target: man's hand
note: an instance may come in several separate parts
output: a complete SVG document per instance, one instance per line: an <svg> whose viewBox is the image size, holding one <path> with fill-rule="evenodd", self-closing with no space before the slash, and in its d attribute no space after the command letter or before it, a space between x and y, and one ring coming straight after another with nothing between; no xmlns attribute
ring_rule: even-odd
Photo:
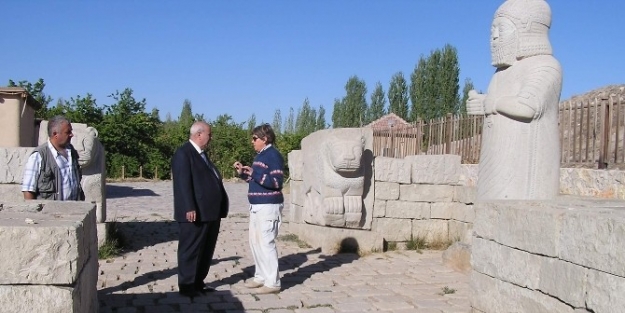
<svg viewBox="0 0 625 313"><path fill-rule="evenodd" d="M186 212L186 217L189 222L195 222L196 220L196 212L194 211L190 211Z"/></svg>
<svg viewBox="0 0 625 313"><path fill-rule="evenodd" d="M249 166L243 166L242 168L242 172L250 176L252 175L253 169Z"/></svg>
<svg viewBox="0 0 625 313"><path fill-rule="evenodd" d="M235 161L237 162L234 162L233 166L239 175L241 175L243 166L239 161Z"/></svg>

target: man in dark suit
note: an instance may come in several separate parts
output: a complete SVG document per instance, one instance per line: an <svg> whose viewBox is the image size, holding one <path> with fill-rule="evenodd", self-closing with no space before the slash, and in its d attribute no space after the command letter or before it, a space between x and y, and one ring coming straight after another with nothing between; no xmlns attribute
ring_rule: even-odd
<svg viewBox="0 0 625 313"><path fill-rule="evenodd" d="M199 121L191 125L189 141L177 149L172 159L173 190L174 202L174 219L178 222L179 228L178 261L178 281L180 294L192 298L206 292L214 291L203 283L208 274L219 232L221 219L227 216L229 203L228 196L224 188L220 174L214 165L208 158L204 151L211 140L211 126L205 122Z"/></svg>

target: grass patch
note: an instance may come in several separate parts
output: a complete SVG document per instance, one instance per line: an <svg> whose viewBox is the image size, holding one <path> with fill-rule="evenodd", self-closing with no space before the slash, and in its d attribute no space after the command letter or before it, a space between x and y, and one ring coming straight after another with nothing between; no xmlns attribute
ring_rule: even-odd
<svg viewBox="0 0 625 313"><path fill-rule="evenodd" d="M279 235L276 239L285 242L293 242L297 244L299 248L310 248L312 247L298 237L297 235L293 234L287 234L283 235Z"/></svg>
<svg viewBox="0 0 625 313"><path fill-rule="evenodd" d="M412 250L419 251L423 249L428 248L428 244L426 242L425 238L419 237L415 237L411 236L410 241L409 239L406 243L406 249L408 250Z"/></svg>
<svg viewBox="0 0 625 313"><path fill-rule="evenodd" d="M106 230L106 239L102 246L98 250L98 259L107 259L119 256L123 251L126 244L125 238L119 229L119 224L115 221L108 223Z"/></svg>
<svg viewBox="0 0 625 313"><path fill-rule="evenodd" d="M450 288L447 286L446 286L442 288L442 292L440 294L442 295L453 294L457 291L454 289Z"/></svg>

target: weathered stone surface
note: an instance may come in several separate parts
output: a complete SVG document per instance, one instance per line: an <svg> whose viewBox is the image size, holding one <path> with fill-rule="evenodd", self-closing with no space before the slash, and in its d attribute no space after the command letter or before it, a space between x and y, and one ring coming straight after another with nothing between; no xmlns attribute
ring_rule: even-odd
<svg viewBox="0 0 625 313"><path fill-rule="evenodd" d="M292 180L296 180L300 181L303 180L303 158L301 150L292 150L287 157L289 169L289 175Z"/></svg>
<svg viewBox="0 0 625 313"><path fill-rule="evenodd" d="M304 223L303 212L304 208L301 206L291 203L291 207L290 208L288 217L288 221L294 223Z"/></svg>
<svg viewBox="0 0 625 313"><path fill-rule="evenodd" d="M391 158L387 157L376 157L374 163L375 181L387 182L402 183L407 184L411 183L411 162L404 159Z"/></svg>
<svg viewBox="0 0 625 313"><path fill-rule="evenodd" d="M442 256L443 262L446 265L457 271L465 273L469 273L472 269L471 264L471 246L462 243L456 242L446 249Z"/></svg>
<svg viewBox="0 0 625 313"><path fill-rule="evenodd" d="M498 280L472 270L471 279L471 306L479 311L488 313L511 312L553 313L575 313L574 309L566 304L554 298L536 291L518 286Z"/></svg>
<svg viewBox="0 0 625 313"><path fill-rule="evenodd" d="M395 200L399 199L400 193L400 186L398 183L382 182L376 182L375 195L375 200Z"/></svg>
<svg viewBox="0 0 625 313"><path fill-rule="evenodd" d="M412 238L424 238L426 242L430 243L435 242L444 242L449 241L448 222L443 220L426 219L428 220L412 220Z"/></svg>
<svg viewBox="0 0 625 313"><path fill-rule="evenodd" d="M625 172L620 170L601 170L574 168L560 168L560 193L570 195L588 196L606 198L625 199L625 176Z"/></svg>
<svg viewBox="0 0 625 313"><path fill-rule="evenodd" d="M378 218L377 218L373 223L372 230L380 235L384 239L388 241L407 241L411 239L412 232L412 224L411 220L407 219Z"/></svg>
<svg viewBox="0 0 625 313"><path fill-rule="evenodd" d="M612 204L621 206L606 210L605 205L611 206L610 202L591 201L593 202L583 202L592 207L587 209L573 206L563 206L562 211L567 213L562 220L561 234L557 243L559 250L558 256L564 260L617 275L625 277L625 202L619 201Z"/></svg>
<svg viewBox="0 0 625 313"><path fill-rule="evenodd" d="M21 191L21 184L0 184L0 199L2 199L2 201L9 201L11 202L22 201L24 200L23 195Z"/></svg>
<svg viewBox="0 0 625 313"><path fill-rule="evenodd" d="M452 202L454 193L454 186L448 185L429 185L411 184L409 185L400 185L400 195L399 199L403 201L426 202Z"/></svg>
<svg viewBox="0 0 625 313"><path fill-rule="evenodd" d="M422 202L393 201L389 200L386 204L386 217L391 218L397 218L420 219L425 219L430 218L430 203Z"/></svg>
<svg viewBox="0 0 625 313"><path fill-rule="evenodd" d="M495 241L504 245L517 248L529 252L549 256L556 257L558 252L558 240L560 233L563 211L555 209L544 202L520 201L494 201L490 202L479 202L474 205L476 217L474 228L475 236Z"/></svg>
<svg viewBox="0 0 625 313"><path fill-rule="evenodd" d="M20 147L14 148L0 148L0 184L21 184L23 176L23 167L34 148L30 147L26 148Z"/></svg>
<svg viewBox="0 0 625 313"><path fill-rule="evenodd" d="M477 194L477 190L475 187L469 186L455 186L454 189L454 194L453 201L462 203L467 204L472 204L475 202Z"/></svg>
<svg viewBox="0 0 625 313"><path fill-rule="evenodd" d="M374 206L373 215L374 218L380 217L384 217L386 213L386 205L387 201L383 200L377 200L377 198L374 202Z"/></svg>
<svg viewBox="0 0 625 313"><path fill-rule="evenodd" d="M459 185L464 186L476 187L477 185L479 165L477 164L461 164L460 168Z"/></svg>
<svg viewBox="0 0 625 313"><path fill-rule="evenodd" d="M411 164L412 171L411 178L412 183L419 184L427 184L442 185L444 184L455 185L459 183L461 158L457 155L414 155L412 156L408 156L404 159Z"/></svg>
<svg viewBox="0 0 625 313"><path fill-rule="evenodd" d="M625 312L625 298L622 293L625 289L625 277L613 275L599 271L593 270L588 270L588 277L587 296L586 303L587 307L596 313L603 312Z"/></svg>
<svg viewBox="0 0 625 313"><path fill-rule="evenodd" d="M512 283L519 286L537 290L539 286L541 265L541 257L522 251L510 248L499 244L495 242L478 238L474 238L472 244L472 264L474 271L487 275L506 282Z"/></svg>
<svg viewBox="0 0 625 313"><path fill-rule="evenodd" d="M452 220L448 220L449 235L449 239L453 241L458 241L469 245L472 243L473 233L473 223L468 223Z"/></svg>
<svg viewBox="0 0 625 313"><path fill-rule="evenodd" d="M290 180L289 186L290 188L290 196L291 202L298 205L299 206L303 207L305 202L304 183L301 181L294 180Z"/></svg>
<svg viewBox="0 0 625 313"><path fill-rule="evenodd" d="M82 268L92 256L97 259L96 233L95 224L95 208L93 204L80 202L43 201L44 206L42 211L36 213L20 211L26 202L14 204L10 203L3 203L3 209L0 213L0 251L12 258L0 258L0 284L71 284L75 283ZM35 224L27 224L26 219L32 220Z"/></svg>
<svg viewBox="0 0 625 313"><path fill-rule="evenodd" d="M359 251L361 252L382 251L383 245L383 236L378 232L363 230L340 228L326 227L317 225L288 223L287 232L297 235L301 239L313 247L320 247L323 253L336 253L338 248L343 243L349 245L357 244Z"/></svg>
<svg viewBox="0 0 625 313"><path fill-rule="evenodd" d="M453 219L459 221L472 223L474 219L474 211L472 205L466 205L462 203L454 202L437 202L435 203L431 203L431 218L438 219Z"/></svg>
<svg viewBox="0 0 625 313"><path fill-rule="evenodd" d="M538 289L544 293L555 297L575 307L585 307L586 294L587 290L587 276L588 269L581 266L553 258L549 258L541 257L539 284Z"/></svg>

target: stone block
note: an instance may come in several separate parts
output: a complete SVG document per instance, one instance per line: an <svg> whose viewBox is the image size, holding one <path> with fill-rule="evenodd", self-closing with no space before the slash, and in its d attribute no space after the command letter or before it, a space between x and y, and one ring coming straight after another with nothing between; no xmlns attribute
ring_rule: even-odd
<svg viewBox="0 0 625 313"><path fill-rule="evenodd" d="M474 225L474 232L476 236L495 241L504 245L537 254L556 257L558 252L558 243L563 215L563 211L554 209L552 204L548 202L518 201L489 201L487 202L480 202L474 205L476 217Z"/></svg>
<svg viewBox="0 0 625 313"><path fill-rule="evenodd" d="M444 242L450 240L449 235L448 226L448 222L445 220L437 220L430 219L426 220L412 220L412 238L424 238L426 242L430 243L437 242Z"/></svg>
<svg viewBox="0 0 625 313"><path fill-rule="evenodd" d="M553 258L542 257L541 260L539 286L540 291L551 296L553 296L575 307L585 307L587 288L587 281L588 269L578 265Z"/></svg>
<svg viewBox="0 0 625 313"><path fill-rule="evenodd" d="M289 169L289 176L291 180L296 180L300 181L303 180L303 158L301 150L293 150L287 154L287 161Z"/></svg>
<svg viewBox="0 0 625 313"><path fill-rule="evenodd" d="M391 158L387 157L375 157L374 163L375 181L386 182L409 184L411 183L411 171L410 169L411 163L404 159Z"/></svg>
<svg viewBox="0 0 625 313"><path fill-rule="evenodd" d="M529 253L504 246L495 242L478 238L474 238L472 242L472 267L474 271L478 272L515 285L532 289L537 290L539 286L541 267L541 257Z"/></svg>
<svg viewBox="0 0 625 313"><path fill-rule="evenodd" d="M304 209L303 206L300 206L296 204L292 203L289 211L288 220L291 223L297 223L299 224L304 223L304 218L303 213Z"/></svg>
<svg viewBox="0 0 625 313"><path fill-rule="evenodd" d="M299 206L304 206L305 198L306 196L304 192L304 181L290 180L289 184L290 190L290 202Z"/></svg>
<svg viewBox="0 0 625 313"><path fill-rule="evenodd" d="M625 312L625 299L624 295L625 285L625 277L613 275L599 271L593 270L588 270L588 281L586 305L588 309L595 313L604 312Z"/></svg>
<svg viewBox="0 0 625 313"><path fill-rule="evenodd" d="M386 215L386 207L387 201L383 200L379 200L375 199L374 202L373 216L374 218L383 217Z"/></svg>
<svg viewBox="0 0 625 313"><path fill-rule="evenodd" d="M468 205L460 203L456 203L455 205L451 206L452 210L451 212L452 214L451 219L468 223L473 223L475 219L475 211L473 205Z"/></svg>
<svg viewBox="0 0 625 313"><path fill-rule="evenodd" d="M407 219L379 218L373 220L372 230L381 235L384 240L389 241L407 241L411 239L412 229L412 224L411 220Z"/></svg>
<svg viewBox="0 0 625 313"><path fill-rule="evenodd" d="M431 218L436 219L444 219L448 220L452 218L453 210L454 210L454 206L460 203L448 202L437 202L435 203L431 203Z"/></svg>
<svg viewBox="0 0 625 313"><path fill-rule="evenodd" d="M382 251L383 247L383 238L379 233L367 230L326 227L317 225L305 224L296 224L290 223L288 229L289 232L298 236L299 238L315 248L320 247L323 253L336 253L341 244L351 245L349 246L357 245L360 252Z"/></svg>
<svg viewBox="0 0 625 313"><path fill-rule="evenodd" d="M375 187L375 200L395 200L399 199L400 193L400 186L398 183L382 182L376 182Z"/></svg>
<svg viewBox="0 0 625 313"><path fill-rule="evenodd" d="M386 204L386 212L385 216L389 218L417 219L430 219L430 203L422 202L418 202L396 201L389 200Z"/></svg>
<svg viewBox="0 0 625 313"><path fill-rule="evenodd" d="M442 255L443 263L453 269L460 272L467 273L471 272L471 246L462 243L456 242L444 251Z"/></svg>
<svg viewBox="0 0 625 313"><path fill-rule="evenodd" d="M0 184L21 184L23 176L23 167L34 149L33 147L17 147L13 148L0 148Z"/></svg>
<svg viewBox="0 0 625 313"><path fill-rule="evenodd" d="M459 185L466 186L476 187L477 185L479 166L478 164L461 164L460 167Z"/></svg>
<svg viewBox="0 0 625 313"><path fill-rule="evenodd" d="M21 185L19 184L0 184L0 199L2 199L2 201L14 202L18 201L22 201L24 200L23 195L21 191Z"/></svg>
<svg viewBox="0 0 625 313"><path fill-rule="evenodd" d="M411 164L412 171L411 178L413 184L456 185L459 183L460 173L461 157L457 155L414 155L405 157L405 160Z"/></svg>
<svg viewBox="0 0 625 313"><path fill-rule="evenodd" d="M95 208L93 204L81 202L39 201L29 201L18 203L3 203L3 209L0 213L0 251L12 258L0 258L0 284L61 284L65 285L75 283L82 268L91 257L97 258L97 243L95 224ZM43 203L43 210L33 212L28 206L36 207ZM26 224L26 219L32 220L34 224Z"/></svg>
<svg viewBox="0 0 625 313"><path fill-rule="evenodd" d="M473 270L471 276L471 305L473 309L487 313L512 312L553 313L577 313L574 308L562 302L557 299L533 290L513 285L496 279L487 275L482 274ZM605 311L608 312L617 312L615 311Z"/></svg>
<svg viewBox="0 0 625 313"><path fill-rule="evenodd" d="M454 194L453 201L462 203L467 204L472 204L475 202L477 195L477 189L476 187L468 186L455 186L454 189Z"/></svg>
<svg viewBox="0 0 625 313"><path fill-rule="evenodd" d="M448 220L449 235L449 239L453 241L458 241L467 244L472 244L473 228L473 223L468 223L452 220Z"/></svg>
<svg viewBox="0 0 625 313"><path fill-rule="evenodd" d="M587 207L592 205L592 209L583 209L579 203L576 210L567 205L567 212L562 221L561 229L562 235L557 243L559 250L558 254L561 259L609 273L625 277L625 211L622 207L606 211L600 208L606 204L595 200L592 204L588 203ZM618 205L625 205L620 200Z"/></svg>
<svg viewBox="0 0 625 313"><path fill-rule="evenodd" d="M424 202L452 202L454 193L454 186L446 185L429 185L412 184L408 185L399 185L399 200L405 201Z"/></svg>

